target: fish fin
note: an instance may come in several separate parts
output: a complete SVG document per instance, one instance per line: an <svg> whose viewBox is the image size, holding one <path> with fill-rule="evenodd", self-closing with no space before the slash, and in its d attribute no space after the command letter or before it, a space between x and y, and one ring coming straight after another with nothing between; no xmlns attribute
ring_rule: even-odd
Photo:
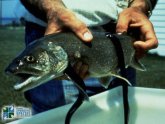
<svg viewBox="0 0 165 124"><path fill-rule="evenodd" d="M88 95L81 86L76 83L75 84L79 90L83 95L85 100L88 101L89 101L89 96Z"/></svg>
<svg viewBox="0 0 165 124"><path fill-rule="evenodd" d="M126 81L129 86L132 86L132 84L125 78L117 74L110 73L112 74L110 75L121 79L125 81Z"/></svg>
<svg viewBox="0 0 165 124"><path fill-rule="evenodd" d="M111 76L108 76L104 77L98 78L99 81L102 86L107 89L111 81Z"/></svg>
<svg viewBox="0 0 165 124"><path fill-rule="evenodd" d="M144 65L134 57L133 56L131 63L131 65L130 66L138 70L142 71L146 71L146 69Z"/></svg>
<svg viewBox="0 0 165 124"><path fill-rule="evenodd" d="M85 100L88 101L89 101L89 97L85 90L78 84L77 85L77 81L76 83L73 78L75 77L72 77L67 74L65 74L67 77L67 79L71 80L76 86L78 89L80 93L81 91L81 94L83 94Z"/></svg>

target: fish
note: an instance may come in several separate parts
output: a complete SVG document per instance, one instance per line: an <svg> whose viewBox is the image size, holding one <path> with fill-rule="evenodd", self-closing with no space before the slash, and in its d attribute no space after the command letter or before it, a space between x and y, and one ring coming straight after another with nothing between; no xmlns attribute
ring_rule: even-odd
<svg viewBox="0 0 165 124"><path fill-rule="evenodd" d="M89 43L84 42L77 37L74 33L70 32L64 32L56 34L52 34L48 35L36 40L28 45L17 57L12 60L6 69L5 72L16 76L22 79L14 85L14 89L20 91L24 92L28 90L32 89L50 80L55 79L66 74L64 72L70 63L72 67L77 61L81 61L89 66L89 77L98 78L102 86L106 88L109 86L111 77L116 77L126 81L131 86L130 82L119 74L118 60L116 52L114 45L111 40L106 36L110 34L109 32L98 32L92 31L93 36L93 40ZM112 34L119 39L123 50L126 69L128 67L132 67L138 70L142 71L146 70L144 66L140 61L136 59L135 54L135 50L132 43L136 40L133 37L125 33L121 34Z"/></svg>

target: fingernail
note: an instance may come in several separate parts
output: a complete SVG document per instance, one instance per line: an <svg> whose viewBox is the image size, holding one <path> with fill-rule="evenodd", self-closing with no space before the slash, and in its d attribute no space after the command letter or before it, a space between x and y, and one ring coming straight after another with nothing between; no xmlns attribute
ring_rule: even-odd
<svg viewBox="0 0 165 124"><path fill-rule="evenodd" d="M122 35L122 33L117 33L117 35Z"/></svg>
<svg viewBox="0 0 165 124"><path fill-rule="evenodd" d="M85 34L84 32L84 39L88 41L92 39L93 37L91 33L90 32L86 32Z"/></svg>
<svg viewBox="0 0 165 124"><path fill-rule="evenodd" d="M117 32L118 35L126 35L128 33L125 31L121 32Z"/></svg>

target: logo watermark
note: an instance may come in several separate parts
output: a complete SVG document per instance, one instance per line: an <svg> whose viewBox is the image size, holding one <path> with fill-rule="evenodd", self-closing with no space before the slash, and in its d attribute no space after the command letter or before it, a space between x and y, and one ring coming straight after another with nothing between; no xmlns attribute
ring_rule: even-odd
<svg viewBox="0 0 165 124"><path fill-rule="evenodd" d="M8 120L16 119L21 118L30 117L32 114L31 109L29 108L19 106L9 105L8 106L4 106L1 111L1 118L3 121Z"/></svg>

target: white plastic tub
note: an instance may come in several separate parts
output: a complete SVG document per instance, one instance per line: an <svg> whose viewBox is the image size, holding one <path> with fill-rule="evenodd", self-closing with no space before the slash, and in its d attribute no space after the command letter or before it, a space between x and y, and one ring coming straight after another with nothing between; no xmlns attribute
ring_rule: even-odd
<svg viewBox="0 0 165 124"><path fill-rule="evenodd" d="M108 91L91 97L89 102L84 102L84 103L73 116L71 122L71 124L124 124L123 112L122 87L118 87L116 88ZM129 95L130 115L129 124L165 124L165 90L161 89L141 88L136 88L130 87L129 90ZM64 124L65 116L72 104L71 104L51 110L25 119L21 119L10 123L11 124Z"/></svg>

